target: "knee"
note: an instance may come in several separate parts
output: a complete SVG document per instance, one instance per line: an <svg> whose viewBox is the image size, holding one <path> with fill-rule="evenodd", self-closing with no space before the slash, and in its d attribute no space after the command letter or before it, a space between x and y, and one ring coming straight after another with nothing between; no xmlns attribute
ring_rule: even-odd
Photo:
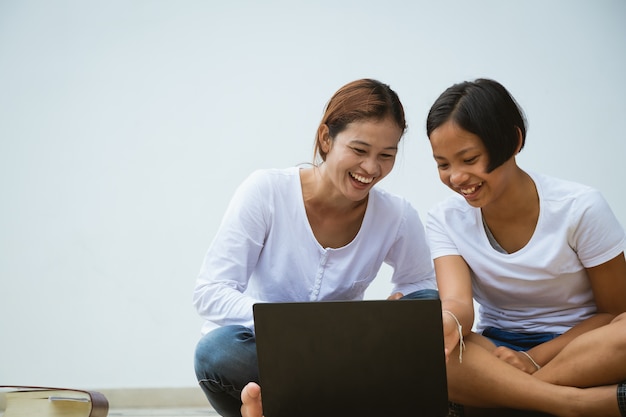
<svg viewBox="0 0 626 417"><path fill-rule="evenodd" d="M244 357L246 352L242 351L241 341L254 340L254 335L251 329L241 326L223 326L208 333L201 338L196 347L194 359L194 364L196 375L199 380L214 378L216 374L228 366L232 366L233 356Z"/></svg>
<svg viewBox="0 0 626 417"><path fill-rule="evenodd" d="M624 313L622 313L615 317L612 321L612 323L620 323L620 326L624 328L626 328L626 312Z"/></svg>
<svg viewBox="0 0 626 417"><path fill-rule="evenodd" d="M611 331L612 339L614 340L615 346L612 348L622 351L626 350L626 313L622 313L615 318L609 325L612 329Z"/></svg>
<svg viewBox="0 0 626 417"><path fill-rule="evenodd" d="M616 333L620 336L618 337L623 340L626 345L626 313L622 313L616 317L612 322L612 326L614 324Z"/></svg>

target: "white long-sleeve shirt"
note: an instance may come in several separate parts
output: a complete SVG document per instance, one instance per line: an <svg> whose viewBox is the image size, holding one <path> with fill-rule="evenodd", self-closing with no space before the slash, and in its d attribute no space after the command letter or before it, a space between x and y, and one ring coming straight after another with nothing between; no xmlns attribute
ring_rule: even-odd
<svg viewBox="0 0 626 417"><path fill-rule="evenodd" d="M406 294L423 288L436 288L432 263L423 225L416 211L407 200L376 188L370 191L366 212L360 229L353 241L341 248L323 248L316 239L306 216L298 167L285 169L259 170L250 175L238 188L226 211L221 224L205 256L193 295L193 302L198 312L205 319L202 334L222 325L239 324L253 328L252 305L257 302L279 302L337 300L358 300L363 298L365 290L376 276L383 262L394 268L392 276L393 290Z"/></svg>

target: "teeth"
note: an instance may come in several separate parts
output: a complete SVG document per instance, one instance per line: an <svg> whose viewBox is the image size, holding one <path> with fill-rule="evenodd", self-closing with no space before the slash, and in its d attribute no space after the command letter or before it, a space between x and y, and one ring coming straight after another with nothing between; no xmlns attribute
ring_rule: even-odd
<svg viewBox="0 0 626 417"><path fill-rule="evenodd" d="M460 189L461 193L466 195L474 193L483 183L482 182L470 188L462 189Z"/></svg>
<svg viewBox="0 0 626 417"><path fill-rule="evenodd" d="M358 181L363 183L368 184L372 182L373 180L373 178L366 178L359 175L358 174L350 173L351 176Z"/></svg>

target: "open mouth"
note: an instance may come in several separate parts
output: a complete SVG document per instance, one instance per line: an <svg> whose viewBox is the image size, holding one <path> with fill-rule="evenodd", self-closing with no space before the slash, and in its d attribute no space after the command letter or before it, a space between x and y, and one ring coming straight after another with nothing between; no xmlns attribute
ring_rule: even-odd
<svg viewBox="0 0 626 417"><path fill-rule="evenodd" d="M459 188L460 193L466 196L474 194L477 190L481 188L483 184L483 182L481 182L477 184L470 187L464 188Z"/></svg>
<svg viewBox="0 0 626 417"><path fill-rule="evenodd" d="M373 181L374 177L364 177L360 175L350 172L349 175L355 180L363 184L369 184Z"/></svg>

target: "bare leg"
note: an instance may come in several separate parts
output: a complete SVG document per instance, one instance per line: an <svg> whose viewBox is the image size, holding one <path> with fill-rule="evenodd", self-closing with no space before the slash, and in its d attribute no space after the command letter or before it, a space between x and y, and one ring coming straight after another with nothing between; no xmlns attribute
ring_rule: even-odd
<svg viewBox="0 0 626 417"><path fill-rule="evenodd" d="M451 401L475 407L498 407L520 409L530 409L564 417L583 416L611 416L620 417L617 403L615 386L582 389L551 384L534 377L502 361L493 355L486 348L482 336L471 334L466 339L466 349L463 355L463 360L461 364L453 352L447 364L449 395Z"/></svg>
<svg viewBox="0 0 626 417"><path fill-rule="evenodd" d="M608 324L579 336L573 340L551 361L534 374L535 377L554 384L582 387L590 387L609 384L616 384L626 380L626 314L621 314Z"/></svg>
<svg viewBox="0 0 626 417"><path fill-rule="evenodd" d="M244 387L241 394L242 405L241 410L242 417L263 417L262 409L261 394L261 390L259 385L255 383L251 382Z"/></svg>

